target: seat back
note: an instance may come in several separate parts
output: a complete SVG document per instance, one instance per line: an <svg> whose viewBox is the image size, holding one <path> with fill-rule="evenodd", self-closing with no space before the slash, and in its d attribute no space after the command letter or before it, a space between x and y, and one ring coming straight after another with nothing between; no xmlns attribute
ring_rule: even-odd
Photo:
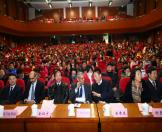
<svg viewBox="0 0 162 132"><path fill-rule="evenodd" d="M64 82L68 87L69 90L70 88L70 82L69 78L62 76L62 82Z"/></svg>
<svg viewBox="0 0 162 132"><path fill-rule="evenodd" d="M102 79L109 81L111 83L112 83L112 79L108 76L102 76Z"/></svg>
<svg viewBox="0 0 162 132"><path fill-rule="evenodd" d="M126 78L121 78L119 82L119 87L122 92L123 93L124 93L127 85L130 79L130 77L124 77Z"/></svg>
<svg viewBox="0 0 162 132"><path fill-rule="evenodd" d="M20 88L22 92L23 94L25 90L25 83L23 79L17 79L16 83Z"/></svg>
<svg viewBox="0 0 162 132"><path fill-rule="evenodd" d="M4 88L4 84L3 80L0 80L0 89L3 89Z"/></svg>

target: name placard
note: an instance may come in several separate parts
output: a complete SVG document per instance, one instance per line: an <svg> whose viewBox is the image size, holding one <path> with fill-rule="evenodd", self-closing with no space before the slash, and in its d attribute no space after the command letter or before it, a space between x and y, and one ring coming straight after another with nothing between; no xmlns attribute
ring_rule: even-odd
<svg viewBox="0 0 162 132"><path fill-rule="evenodd" d="M153 117L162 117L162 108L152 108L152 113Z"/></svg>
<svg viewBox="0 0 162 132"><path fill-rule="evenodd" d="M112 112L112 116L115 117L128 117L128 115L127 108L122 108L124 109L113 109Z"/></svg>
<svg viewBox="0 0 162 132"><path fill-rule="evenodd" d="M50 118L51 117L51 113L49 111L45 110L38 110L38 113L37 118Z"/></svg>
<svg viewBox="0 0 162 132"><path fill-rule="evenodd" d="M85 118L89 118L90 116L90 109L88 108L80 108L76 109L76 117Z"/></svg>
<svg viewBox="0 0 162 132"><path fill-rule="evenodd" d="M3 117L4 118L16 118L17 112L16 110L4 110Z"/></svg>

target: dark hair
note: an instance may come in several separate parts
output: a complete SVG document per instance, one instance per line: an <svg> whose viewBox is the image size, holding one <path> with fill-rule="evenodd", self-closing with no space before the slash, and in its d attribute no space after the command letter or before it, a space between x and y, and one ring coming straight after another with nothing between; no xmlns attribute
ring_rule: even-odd
<svg viewBox="0 0 162 132"><path fill-rule="evenodd" d="M70 76L72 73L72 71L76 71L76 75L77 73L77 69L76 68L72 68L70 72Z"/></svg>
<svg viewBox="0 0 162 132"><path fill-rule="evenodd" d="M54 71L54 75L55 77L57 73L60 72L62 76L62 74L60 70L56 70Z"/></svg>
<svg viewBox="0 0 162 132"><path fill-rule="evenodd" d="M157 71L157 69L153 66L149 66L151 67L148 67L147 73L150 74L153 72L151 71Z"/></svg>
<svg viewBox="0 0 162 132"><path fill-rule="evenodd" d="M122 72L125 72L126 69L130 69L130 67L129 66L125 66L122 70Z"/></svg>
<svg viewBox="0 0 162 132"><path fill-rule="evenodd" d="M86 70L88 73L90 69L93 71L93 69L91 65L87 65Z"/></svg>
<svg viewBox="0 0 162 132"><path fill-rule="evenodd" d="M106 65L108 66L114 66L114 64L115 63L111 62Z"/></svg>
<svg viewBox="0 0 162 132"><path fill-rule="evenodd" d="M136 72L139 71L141 72L140 68L134 68L131 73L130 78L130 80L134 80L135 78Z"/></svg>
<svg viewBox="0 0 162 132"><path fill-rule="evenodd" d="M21 69L17 69L17 75L20 74L24 73L23 72L23 70Z"/></svg>
<svg viewBox="0 0 162 132"><path fill-rule="evenodd" d="M95 68L94 72L99 73L97 74L101 74L101 70L99 68Z"/></svg>
<svg viewBox="0 0 162 132"><path fill-rule="evenodd" d="M13 73L11 73L7 76L9 77L11 76L15 76L17 79L17 75Z"/></svg>

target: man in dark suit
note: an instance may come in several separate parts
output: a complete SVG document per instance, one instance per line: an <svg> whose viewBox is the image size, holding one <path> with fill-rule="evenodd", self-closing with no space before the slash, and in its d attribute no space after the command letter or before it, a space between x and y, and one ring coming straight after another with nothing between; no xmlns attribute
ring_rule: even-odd
<svg viewBox="0 0 162 132"><path fill-rule="evenodd" d="M146 83L147 87L149 90L151 97L151 101L156 102L160 102L162 99L162 85L157 79L157 71L155 67L149 67L147 73L148 73L148 77L149 77L147 81L146 79Z"/></svg>
<svg viewBox="0 0 162 132"><path fill-rule="evenodd" d="M72 86L70 92L70 99L72 103L91 103L92 101L91 93L91 89L90 85L86 84L85 84L84 80L84 76L83 72L78 72L77 77L77 83L73 85Z"/></svg>
<svg viewBox="0 0 162 132"><path fill-rule="evenodd" d="M45 95L44 88L44 84L37 79L38 78L38 74L34 71L31 71L29 75L30 82L28 83L26 89L25 87L24 98L24 103L34 104L35 103L40 103L40 101L44 99Z"/></svg>
<svg viewBox="0 0 162 132"><path fill-rule="evenodd" d="M22 94L21 90L16 84L16 79L17 81L16 75L11 73L9 76L9 80L7 81L9 81L9 85L3 89L3 90L0 96L0 103L3 104L15 104L22 99Z"/></svg>
<svg viewBox="0 0 162 132"><path fill-rule="evenodd" d="M64 83L62 81L61 71L58 70L54 72L55 83L48 89L48 93L49 99L54 99L54 103L57 104L61 104L68 103L68 98L69 94L68 90L68 86Z"/></svg>
<svg viewBox="0 0 162 132"><path fill-rule="evenodd" d="M97 67L94 71L94 78L96 82L92 85L92 97L94 102L96 103L109 102L107 103L113 102L113 96L112 87L110 83L110 82L107 81L102 79L101 70L98 68Z"/></svg>

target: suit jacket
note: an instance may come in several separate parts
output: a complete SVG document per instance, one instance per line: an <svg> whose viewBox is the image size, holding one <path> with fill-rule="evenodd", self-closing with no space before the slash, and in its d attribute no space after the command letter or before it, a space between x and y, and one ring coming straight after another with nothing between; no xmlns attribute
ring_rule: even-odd
<svg viewBox="0 0 162 132"><path fill-rule="evenodd" d="M92 98L95 103L98 103L100 101L104 101L108 103L113 102L113 95L112 86L109 81L107 81L103 79L101 84L99 85L96 83L95 82L92 86L92 91L94 91L102 95L100 96L102 97L97 97L92 95Z"/></svg>
<svg viewBox="0 0 162 132"><path fill-rule="evenodd" d="M48 93L49 99L54 99L54 103L59 104L69 103L68 102L68 97L69 93L68 90L68 86L62 82L61 83L58 87L57 83L55 83L48 89Z"/></svg>
<svg viewBox="0 0 162 132"><path fill-rule="evenodd" d="M134 103L132 95L132 80L130 80L127 85L126 88L125 92L123 96L123 101L127 103ZM147 85L146 85L145 81L142 80L142 86L141 99L141 103L150 102L151 100L149 89L147 89Z"/></svg>
<svg viewBox="0 0 162 132"><path fill-rule="evenodd" d="M90 85L86 84L84 84L84 89L86 102L87 101L90 103L92 103L91 88ZM72 103L76 103L77 93L75 93L75 88L78 86L76 84L72 85L72 86L70 90L70 99Z"/></svg>
<svg viewBox="0 0 162 132"><path fill-rule="evenodd" d="M162 99L162 84L160 82L156 81L155 80L156 84L156 88L154 87L152 83L151 83L149 79L145 81L147 82L146 83L147 87L149 90L151 98L151 101L156 102L160 102Z"/></svg>
<svg viewBox="0 0 162 132"><path fill-rule="evenodd" d="M10 86L5 87L2 91L0 96L1 104L16 104L16 102L20 101L22 98L22 93L20 88L18 87L20 86L15 85L15 86L12 92L10 92Z"/></svg>
<svg viewBox="0 0 162 132"><path fill-rule="evenodd" d="M45 93L44 84L38 80L37 81L35 89L35 99L34 99L36 103L41 103L39 102L45 98ZM24 99L28 98L31 84L30 81L27 85L27 87L25 89L24 95Z"/></svg>

